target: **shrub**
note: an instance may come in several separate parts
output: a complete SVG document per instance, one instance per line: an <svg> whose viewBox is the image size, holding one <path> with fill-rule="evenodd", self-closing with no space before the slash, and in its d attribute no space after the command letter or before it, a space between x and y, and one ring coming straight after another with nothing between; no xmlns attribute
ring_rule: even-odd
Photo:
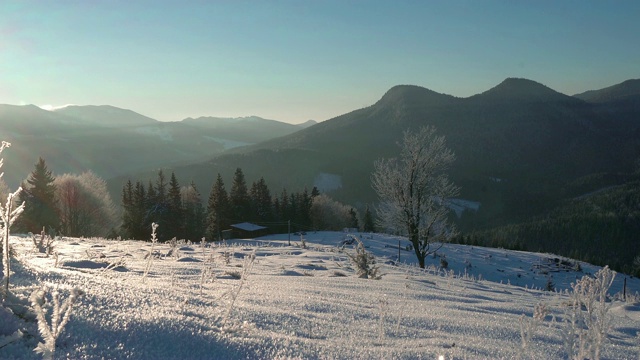
<svg viewBox="0 0 640 360"><path fill-rule="evenodd" d="M360 278L369 279L379 279L383 276L379 272L379 267L376 263L375 256L365 250L365 247L361 240L356 236L352 234L352 238L356 240L355 252L354 254L346 253L349 258L356 268L357 274Z"/></svg>
<svg viewBox="0 0 640 360"><path fill-rule="evenodd" d="M46 254L47 257L52 254L54 248L53 244L54 240L50 235L46 234L44 226L43 229L39 237L30 232L32 239L35 247L38 252Z"/></svg>
<svg viewBox="0 0 640 360"><path fill-rule="evenodd" d="M611 317L608 313L612 303L607 303L607 293L617 273L605 266L592 277L586 275L576 282L572 284L571 301L565 312L564 325L562 334L564 349L570 359L599 359L602 348L605 344L611 321Z"/></svg>

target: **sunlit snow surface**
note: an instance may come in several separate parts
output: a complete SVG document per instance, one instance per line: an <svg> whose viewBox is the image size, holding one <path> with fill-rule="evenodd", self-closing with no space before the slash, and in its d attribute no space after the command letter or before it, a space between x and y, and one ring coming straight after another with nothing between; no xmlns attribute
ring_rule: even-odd
<svg viewBox="0 0 640 360"><path fill-rule="evenodd" d="M357 234L372 253L376 254L384 276L379 280L359 279L339 245L346 235L337 231L304 234L308 249L302 248L299 236L282 235L249 240L235 240L222 244L181 244L178 256L162 256L169 253L169 244L156 245L159 258L154 259L147 278L142 279L151 243L135 241L109 241L98 239L66 239L57 242L58 268L53 257L46 258L33 252L30 239L15 237L11 241L19 256L13 266L12 293L26 299L39 282L64 288L78 287L86 292L57 343L56 358L87 359L436 359L479 359L516 358L520 344L520 315L531 317L536 303L545 302L552 310L534 336L528 357L538 359L565 359L560 332L566 295L540 290L547 282L549 272L557 290L569 288L572 282L586 274L594 274L600 268L582 263L582 272L567 271L548 266L556 256L449 244L441 249L455 275L439 270L440 259L429 257L427 270L417 269L413 252L403 250L409 243L401 239L400 263L397 262L399 238L373 234ZM614 320L602 358L615 359L637 359L640 346L640 307L638 303L614 301L611 312ZM23 338L0 349L0 359L39 358L32 350L40 339L34 321L22 321L28 332ZM256 261L225 321L232 297L243 281L238 279L245 257L255 251ZM640 292L640 281L629 278L627 293ZM619 274L611 290L612 295L622 290L623 276ZM212 264L213 275L203 280L202 270ZM125 265L112 269L106 266L119 261ZM346 246L343 251L353 252L352 247Z"/></svg>

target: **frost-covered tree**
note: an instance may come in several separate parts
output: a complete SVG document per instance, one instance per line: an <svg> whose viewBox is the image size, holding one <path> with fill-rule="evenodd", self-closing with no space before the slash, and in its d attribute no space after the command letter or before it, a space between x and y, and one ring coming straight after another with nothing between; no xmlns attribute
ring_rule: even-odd
<svg viewBox="0 0 640 360"><path fill-rule="evenodd" d="M25 203L25 210L16 225L19 230L26 232L40 233L44 225L47 232L53 232L57 231L60 223L57 207L55 192L54 176L47 166L43 158L39 158L34 170L30 175L25 184L22 185L23 190L20 194L20 201Z"/></svg>
<svg viewBox="0 0 640 360"><path fill-rule="evenodd" d="M107 189L106 181L91 172L86 172L80 175L66 174L57 177L54 182L55 188L56 201L60 218L60 232L69 236L92 236L105 237L116 226L117 220L116 208Z"/></svg>
<svg viewBox="0 0 640 360"><path fill-rule="evenodd" d="M371 184L381 200L377 210L380 227L406 235L412 243L420 267L424 269L426 256L436 250L430 247L436 242L441 244L451 238L453 231L446 221L450 210L447 206L449 199L458 193L458 188L448 179L447 170L456 157L446 146L444 136L437 136L434 127L424 127L417 131L405 131L399 158L381 159L375 161Z"/></svg>
<svg viewBox="0 0 640 360"><path fill-rule="evenodd" d="M352 217L351 210L355 211L354 209L331 198L325 193L314 198L310 209L312 225L314 229L323 230L341 230L350 227L352 224Z"/></svg>

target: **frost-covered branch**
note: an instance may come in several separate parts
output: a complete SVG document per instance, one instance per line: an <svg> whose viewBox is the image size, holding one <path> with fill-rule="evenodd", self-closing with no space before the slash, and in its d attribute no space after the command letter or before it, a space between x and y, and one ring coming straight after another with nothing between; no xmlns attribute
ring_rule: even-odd
<svg viewBox="0 0 640 360"><path fill-rule="evenodd" d="M6 204L3 206L0 202L0 216L2 223L0 226L2 237L2 246L0 249L0 253L2 256L2 267L0 267L0 275L3 280L3 293L8 295L9 291L10 276L11 272L10 265L10 253L9 244L10 230L11 226L22 212L23 212L25 204L23 203L14 209L12 207L15 198L19 195L23 188L19 187L15 192L8 194ZM0 149L0 153L11 144L3 140ZM0 158L0 168L3 163L3 158ZM4 174L5 173L0 173L0 179Z"/></svg>

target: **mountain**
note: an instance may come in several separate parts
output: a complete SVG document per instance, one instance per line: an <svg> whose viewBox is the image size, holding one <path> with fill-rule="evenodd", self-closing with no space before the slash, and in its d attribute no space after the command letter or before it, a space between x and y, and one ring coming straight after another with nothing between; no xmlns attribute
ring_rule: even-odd
<svg viewBox="0 0 640 360"><path fill-rule="evenodd" d="M631 79L618 84L598 90L590 90L573 96L577 98L588 102L597 103L603 103L628 99L631 98L640 98L640 79Z"/></svg>
<svg viewBox="0 0 640 360"><path fill-rule="evenodd" d="M2 139L11 142L13 146L5 153L4 179L12 189L28 176L40 156L44 158L54 174L75 173L91 170L103 178L109 178L143 170L204 161L228 149L252 144L299 130L295 125L257 118L229 119L212 126L203 121L161 122L129 110L108 106L70 106L52 111L45 110L33 105L20 106L10 105L0 105L0 132Z"/></svg>
<svg viewBox="0 0 640 360"><path fill-rule="evenodd" d="M158 121L130 110L115 107L107 105L97 106L92 105L84 106L77 106L73 105L54 110L54 112L82 120L87 124L93 124L99 126L110 127L133 126L139 126L156 125Z"/></svg>
<svg viewBox="0 0 640 360"><path fill-rule="evenodd" d="M531 80L519 78L506 78L503 82L491 89L470 98L472 100L476 100L496 102L527 103L542 102L546 103L555 102L577 102L576 99L553 90L542 84Z"/></svg>
<svg viewBox="0 0 640 360"><path fill-rule="evenodd" d="M265 140L289 134L300 130L300 126L273 120L265 119L255 116L249 116L249 117L231 118L209 117L187 118L180 122L190 126L215 131L218 137L240 141L247 143L258 143ZM261 131L254 131L259 128Z"/></svg>
<svg viewBox="0 0 640 360"><path fill-rule="evenodd" d="M230 181L234 169L241 166L249 182L262 176L276 192L284 186L293 190L315 186L339 199L360 206L377 201L370 185L370 175L376 158L395 156L398 152L397 143L405 130L427 125L435 126L439 134L445 135L449 146L458 157L451 170L452 180L462 187L461 197L481 203L477 214L463 216L459 223L464 229L493 226L527 218L552 207L564 198L576 195L579 191L604 185L599 182L576 189L571 184L592 174L630 171L638 154L640 120L620 122L608 115L616 112L615 105L607 108L562 94L534 81L523 79L507 79L495 87L483 93L466 98L458 98L417 86L403 85L393 87L371 106L353 111L291 134L246 147L234 149L201 164L195 164L174 169L184 178L195 179L201 189L209 189L213 180L212 173L220 172Z"/></svg>
<svg viewBox="0 0 640 360"><path fill-rule="evenodd" d="M306 122L295 125L298 126L300 128L306 128L314 125L318 123L317 121L313 120L307 120Z"/></svg>

